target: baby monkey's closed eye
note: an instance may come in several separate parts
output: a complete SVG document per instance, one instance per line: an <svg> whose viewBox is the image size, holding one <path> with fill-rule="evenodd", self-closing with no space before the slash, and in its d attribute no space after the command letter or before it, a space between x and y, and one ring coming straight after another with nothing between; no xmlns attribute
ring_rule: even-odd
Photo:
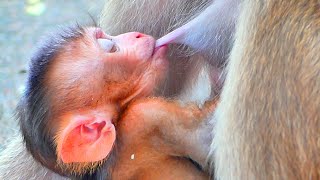
<svg viewBox="0 0 320 180"><path fill-rule="evenodd" d="M110 53L118 51L118 49L114 42L112 40L106 39L97 39L98 43L102 49Z"/></svg>

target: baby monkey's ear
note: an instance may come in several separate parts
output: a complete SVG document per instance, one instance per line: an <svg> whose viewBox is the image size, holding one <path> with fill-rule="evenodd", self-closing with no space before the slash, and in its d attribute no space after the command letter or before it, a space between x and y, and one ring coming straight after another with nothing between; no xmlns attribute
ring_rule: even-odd
<svg viewBox="0 0 320 180"><path fill-rule="evenodd" d="M62 129L56 139L57 149L57 153L58 157L65 163L84 162L93 162L103 160L111 151L116 138L116 134L115 127L112 123L112 119L109 117L102 117L95 114L89 114L87 115L69 115L65 117L64 122L68 122L60 129Z"/></svg>

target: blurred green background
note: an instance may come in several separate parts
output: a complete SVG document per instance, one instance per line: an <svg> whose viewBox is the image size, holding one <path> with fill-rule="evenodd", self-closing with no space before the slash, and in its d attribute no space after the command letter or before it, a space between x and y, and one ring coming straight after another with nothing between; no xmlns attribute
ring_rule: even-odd
<svg viewBox="0 0 320 180"><path fill-rule="evenodd" d="M10 137L18 130L17 122L13 116L16 105L24 89L29 58L31 53L41 36L55 29L60 25L64 25L77 22L81 24L88 23L92 23L91 15L97 22L101 10L104 4L104 0L0 0L0 150L3 148L6 141L10 141Z"/></svg>

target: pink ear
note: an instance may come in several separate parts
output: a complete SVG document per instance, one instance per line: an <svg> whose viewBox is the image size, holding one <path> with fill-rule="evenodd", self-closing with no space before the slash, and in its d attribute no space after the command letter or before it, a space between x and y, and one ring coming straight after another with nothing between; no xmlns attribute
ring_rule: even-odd
<svg viewBox="0 0 320 180"><path fill-rule="evenodd" d="M59 137L57 144L58 144L57 151L58 151L58 155L64 163L81 162L93 162L101 160L108 156L108 155L112 149L116 136L115 128L110 119L104 119L100 117L72 116L70 122Z"/></svg>

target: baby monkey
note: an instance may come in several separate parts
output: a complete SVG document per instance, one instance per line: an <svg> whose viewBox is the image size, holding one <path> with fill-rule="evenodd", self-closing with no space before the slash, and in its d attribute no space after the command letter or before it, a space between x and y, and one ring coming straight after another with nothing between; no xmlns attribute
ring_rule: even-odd
<svg viewBox="0 0 320 180"><path fill-rule="evenodd" d="M92 27L71 26L63 29L59 32L48 37L32 56L26 91L18 106L18 116L22 133L28 149L36 160L57 173L71 177L84 177L93 174L97 177L107 179L128 179L132 178L143 179L208 179L207 174L197 168L187 157L196 157L194 161L198 160L192 148L192 138L188 137L203 121L215 106L215 99L206 104L203 109L199 109L195 104L185 105L159 98L151 98L156 87L164 81L168 67L166 56L167 46L155 47L155 39L150 36L136 32L127 33L116 36L106 35L100 28Z"/></svg>

